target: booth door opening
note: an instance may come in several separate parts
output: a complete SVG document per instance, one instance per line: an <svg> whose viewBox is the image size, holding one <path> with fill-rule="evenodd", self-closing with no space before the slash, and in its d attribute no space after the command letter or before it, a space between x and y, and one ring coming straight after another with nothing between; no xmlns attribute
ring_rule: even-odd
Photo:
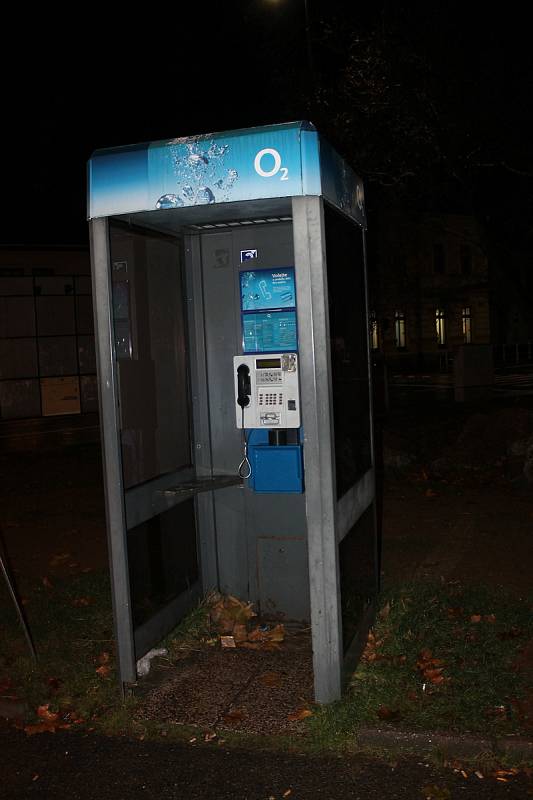
<svg viewBox="0 0 533 800"><path fill-rule="evenodd" d="M193 475L191 452L190 407L181 249L179 239L112 223L110 228L112 309L118 381L120 448L127 533L126 538L130 600L136 659L140 657L164 636L190 608L200 593L194 498L184 493L173 494L168 489Z"/></svg>

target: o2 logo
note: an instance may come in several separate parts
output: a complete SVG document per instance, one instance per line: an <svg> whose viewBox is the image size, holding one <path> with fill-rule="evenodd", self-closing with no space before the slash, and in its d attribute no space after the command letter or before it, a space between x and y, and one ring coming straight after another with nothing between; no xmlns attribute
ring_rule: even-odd
<svg viewBox="0 0 533 800"><path fill-rule="evenodd" d="M254 168L257 174L262 177L267 178L273 177L279 173L281 173L280 181L288 180L288 168L282 166L282 161L280 153L275 148L265 148L257 152L254 161ZM273 166L271 160L273 158ZM265 162L265 157L268 157ZM267 169L264 168L266 165Z"/></svg>

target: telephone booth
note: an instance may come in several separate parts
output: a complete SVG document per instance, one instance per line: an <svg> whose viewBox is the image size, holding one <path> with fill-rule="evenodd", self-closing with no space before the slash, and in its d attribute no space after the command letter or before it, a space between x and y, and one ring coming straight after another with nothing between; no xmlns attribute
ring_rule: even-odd
<svg viewBox="0 0 533 800"><path fill-rule="evenodd" d="M159 642L210 589L252 601L263 618L304 621L311 625L315 699L325 704L341 696L343 676L360 653L373 613L378 583L374 469L365 268L365 212L362 182L309 123L300 122L95 151L88 165L90 229L107 521L120 678L124 689L137 681L136 662Z"/></svg>

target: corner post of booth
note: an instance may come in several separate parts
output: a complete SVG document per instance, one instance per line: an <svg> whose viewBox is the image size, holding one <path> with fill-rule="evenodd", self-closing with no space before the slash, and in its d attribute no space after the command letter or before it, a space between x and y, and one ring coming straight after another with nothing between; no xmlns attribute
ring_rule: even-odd
<svg viewBox="0 0 533 800"><path fill-rule="evenodd" d="M120 422L118 416L118 385L114 348L110 274L109 226L107 217L90 220L90 235L94 308L96 358L97 362L102 453L103 457L104 483L113 610L117 643L118 662L122 690L137 680L133 627L132 622L128 566L127 529L123 498L123 479L120 442Z"/></svg>
<svg viewBox="0 0 533 800"><path fill-rule="evenodd" d="M341 622L339 616L339 570L335 523L336 504L334 478L334 453L331 366L330 359L327 280L323 202L319 196L293 198L293 220L295 263L298 277L297 286L298 307L303 311L299 328L302 411L304 435L304 463L306 479L306 512L308 524L308 552L315 697L317 702L328 703L339 697L341 692L343 655Z"/></svg>

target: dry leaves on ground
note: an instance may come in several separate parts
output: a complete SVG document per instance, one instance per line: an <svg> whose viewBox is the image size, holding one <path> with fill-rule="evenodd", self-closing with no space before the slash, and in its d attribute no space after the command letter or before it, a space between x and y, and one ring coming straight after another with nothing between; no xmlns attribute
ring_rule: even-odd
<svg viewBox="0 0 533 800"><path fill-rule="evenodd" d="M231 648L242 647L250 649L272 650L279 649L279 644L285 640L285 630L283 624L278 624L273 627L257 625L250 630L251 620L257 616L253 609L252 603L241 601L233 596L223 596L216 594L211 602L209 613L211 621L219 633L221 646L225 648Z"/></svg>
<svg viewBox="0 0 533 800"><path fill-rule="evenodd" d="M435 685L443 684L450 679L443 675L444 667L444 661L438 658L433 657L432 651L428 649L424 649L419 654L418 659L416 664L417 668L421 673L425 681L428 681Z"/></svg>

